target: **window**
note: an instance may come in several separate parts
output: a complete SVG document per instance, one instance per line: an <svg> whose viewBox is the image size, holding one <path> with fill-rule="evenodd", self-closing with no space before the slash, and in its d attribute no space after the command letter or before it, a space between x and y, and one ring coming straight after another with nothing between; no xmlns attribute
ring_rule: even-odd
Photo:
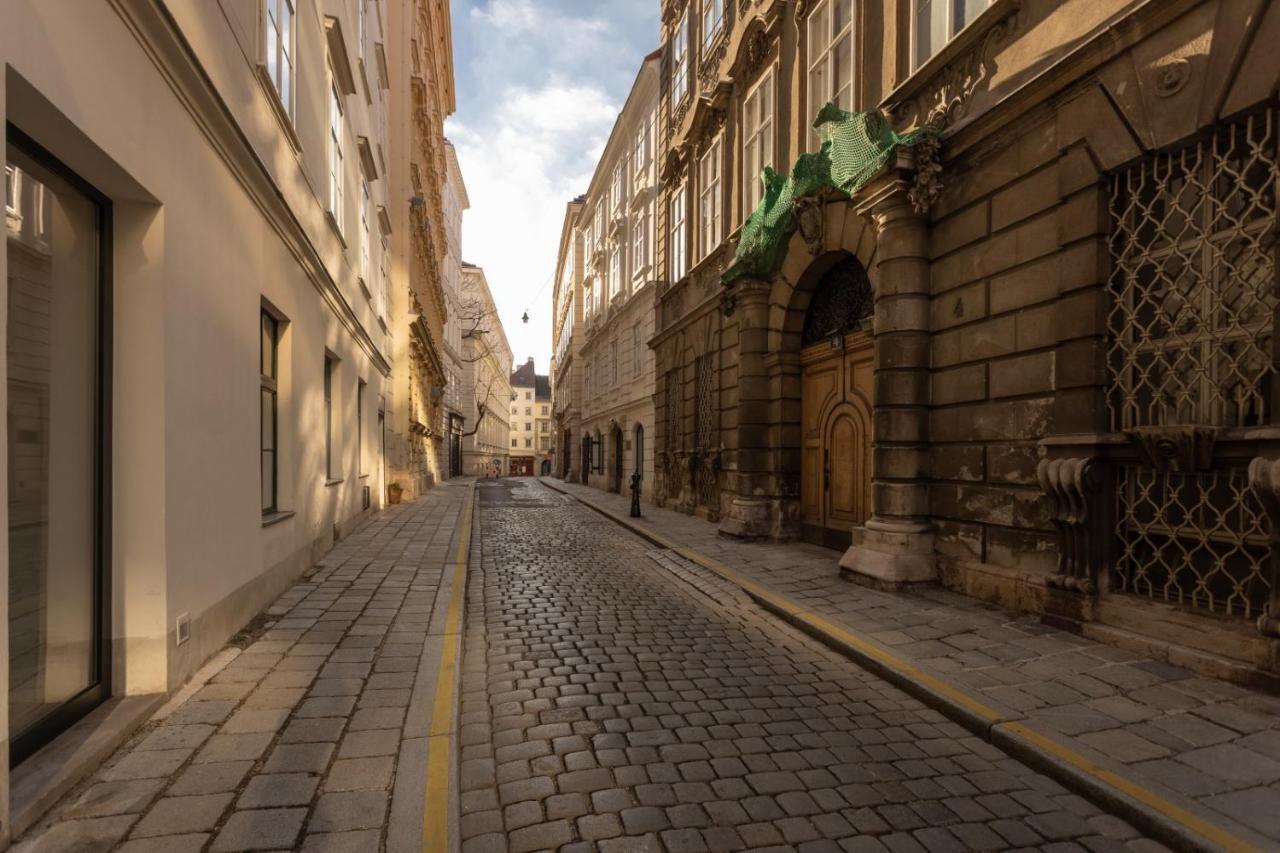
<svg viewBox="0 0 1280 853"><path fill-rule="evenodd" d="M592 255L594 251L594 232L589 220L583 231L584 256L589 259Z"/></svg>
<svg viewBox="0 0 1280 853"><path fill-rule="evenodd" d="M699 200L700 260L710 254L719 244L721 237L721 156L722 142L718 138L702 157L699 167Z"/></svg>
<svg viewBox="0 0 1280 853"><path fill-rule="evenodd" d="M611 341L610 351L612 374L612 385L617 388L619 381L619 349L617 340Z"/></svg>
<svg viewBox="0 0 1280 853"><path fill-rule="evenodd" d="M641 372L642 364L642 357L641 334L640 326L637 322L632 331L633 367L633 375L638 378Z"/></svg>
<svg viewBox="0 0 1280 853"><path fill-rule="evenodd" d="M344 230L344 186L345 174L344 151L344 120L341 103L341 99L336 82L331 81L331 96L329 110L329 166L330 176L329 199L330 211L340 233Z"/></svg>
<svg viewBox="0 0 1280 853"><path fill-rule="evenodd" d="M608 217L607 204L604 200L597 207L595 213L595 234L598 245L605 240L607 225L607 215Z"/></svg>
<svg viewBox="0 0 1280 853"><path fill-rule="evenodd" d="M388 300L387 295L390 287L389 266L389 249L387 239L383 236L380 241L380 288L375 290L377 300L376 309L379 317L385 319Z"/></svg>
<svg viewBox="0 0 1280 853"><path fill-rule="evenodd" d="M260 350L261 488L262 510L264 515L275 513L278 509L278 400L280 321L263 309L260 316Z"/></svg>
<svg viewBox="0 0 1280 853"><path fill-rule="evenodd" d="M645 169L649 163L650 147L650 122L647 115L636 133L635 147L633 161L633 176L636 183L641 181Z"/></svg>
<svg viewBox="0 0 1280 853"><path fill-rule="evenodd" d="M584 313L587 318L591 317L594 311L593 294L593 290L591 282L588 278L584 288Z"/></svg>
<svg viewBox="0 0 1280 853"><path fill-rule="evenodd" d="M532 392L528 391L526 391L524 397L526 401L532 399Z"/></svg>
<svg viewBox="0 0 1280 853"><path fill-rule="evenodd" d="M525 448L531 448L533 443L531 438L526 438L525 441Z"/></svg>
<svg viewBox="0 0 1280 853"><path fill-rule="evenodd" d="M681 103L688 93L690 80L689 75L688 31L689 23L687 11L682 16L673 34L671 43L672 63L672 85L671 100L673 105Z"/></svg>
<svg viewBox="0 0 1280 853"><path fill-rule="evenodd" d="M541 413L544 417L549 415L549 405L541 405Z"/></svg>
<svg viewBox="0 0 1280 853"><path fill-rule="evenodd" d="M324 360L323 391L325 431L325 453L326 475L327 479L332 480L336 479L336 468L334 456L333 439L333 377L335 361L332 357L326 356Z"/></svg>
<svg viewBox="0 0 1280 853"><path fill-rule="evenodd" d="M294 15L293 0L266 0L266 39L265 54L267 75L274 87L286 114L293 118L293 104L292 91L294 76Z"/></svg>
<svg viewBox="0 0 1280 853"><path fill-rule="evenodd" d="M809 58L808 81L808 112L811 119L829 101L846 110L852 110L853 80L853 57L852 0L825 0L814 9L808 20L808 54ZM816 147L818 138L815 131L810 131L810 142Z"/></svg>
<svg viewBox="0 0 1280 853"><path fill-rule="evenodd" d="M363 61L366 39L367 0L356 0L358 21L357 34L357 53L361 61Z"/></svg>
<svg viewBox="0 0 1280 853"><path fill-rule="evenodd" d="M362 179L361 184L360 215L361 241L360 275L367 287L370 280L371 249L370 218L370 199L368 182Z"/></svg>
<svg viewBox="0 0 1280 853"><path fill-rule="evenodd" d="M358 472L362 477L367 473L366 464L364 418L366 382L358 379L356 404L357 412L357 426L358 462Z"/></svg>
<svg viewBox="0 0 1280 853"><path fill-rule="evenodd" d="M993 0L914 0L914 11L912 25L912 70L921 66L995 1Z"/></svg>
<svg viewBox="0 0 1280 853"><path fill-rule="evenodd" d="M622 276L622 259L623 249L616 244L611 247L610 255L609 274L610 295L615 296L620 292Z"/></svg>
<svg viewBox="0 0 1280 853"><path fill-rule="evenodd" d="M525 415L528 416L532 416L532 407L526 407L525 410Z"/></svg>
<svg viewBox="0 0 1280 853"><path fill-rule="evenodd" d="M672 195L670 200L669 221L670 232L668 253L670 257L670 278L673 283L683 278L687 272L687 244L685 215L686 205L686 186L682 183Z"/></svg>
<svg viewBox="0 0 1280 853"><path fill-rule="evenodd" d="M519 440L515 438L511 439L511 447L514 448L518 448L519 444Z"/></svg>
<svg viewBox="0 0 1280 853"><path fill-rule="evenodd" d="M626 198L626 164L624 160L616 166L613 177L611 189L611 203L615 212L615 216L620 213L624 205Z"/></svg>
<svg viewBox="0 0 1280 853"><path fill-rule="evenodd" d="M647 215L640 215L635 221L632 234L632 248L633 276L648 267L648 230L649 224Z"/></svg>
<svg viewBox="0 0 1280 853"><path fill-rule="evenodd" d="M723 0L702 0L702 30L704 47L709 46L720 31L723 25L724 7Z"/></svg>
<svg viewBox="0 0 1280 853"><path fill-rule="evenodd" d="M763 196L764 187L762 175L765 167L773 165L774 133L774 74L770 69L748 95L744 104L743 117L743 129L744 133L743 154L744 217L758 206Z"/></svg>
<svg viewBox="0 0 1280 853"><path fill-rule="evenodd" d="M514 406L513 405L511 412L512 415L518 415L518 407Z"/></svg>
<svg viewBox="0 0 1280 853"><path fill-rule="evenodd" d="M526 421L524 424L524 431L529 432L527 431L532 431L532 426L531 422Z"/></svg>
<svg viewBox="0 0 1280 853"><path fill-rule="evenodd" d="M540 424L540 432L546 434L544 433L549 433L549 422L543 420Z"/></svg>
<svg viewBox="0 0 1280 853"><path fill-rule="evenodd" d="M13 215L18 215L19 200L18 202L20 173L13 166L6 164L5 171L5 175L6 187L5 185L6 212Z"/></svg>

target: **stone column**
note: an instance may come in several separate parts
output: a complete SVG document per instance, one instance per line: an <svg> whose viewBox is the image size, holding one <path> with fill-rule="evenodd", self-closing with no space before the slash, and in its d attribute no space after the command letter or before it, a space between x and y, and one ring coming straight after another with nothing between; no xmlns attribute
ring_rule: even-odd
<svg viewBox="0 0 1280 853"><path fill-rule="evenodd" d="M874 331L875 377L872 515L863 527L853 530L853 543L840 562L841 568L886 583L922 582L936 580L933 530L928 506L929 369L930 351L930 279L927 219L915 210L908 194L913 182L910 156L903 152L855 198L859 213L871 219L877 231Z"/></svg>
<svg viewBox="0 0 1280 853"><path fill-rule="evenodd" d="M769 283L760 280L748 279L735 284L727 308L732 310L738 322L737 446L730 469L735 495L721 520L719 531L728 535L745 538L767 538L772 528L769 507L772 494L769 487L772 476L772 451L770 447L770 419L772 398L767 365L768 347Z"/></svg>

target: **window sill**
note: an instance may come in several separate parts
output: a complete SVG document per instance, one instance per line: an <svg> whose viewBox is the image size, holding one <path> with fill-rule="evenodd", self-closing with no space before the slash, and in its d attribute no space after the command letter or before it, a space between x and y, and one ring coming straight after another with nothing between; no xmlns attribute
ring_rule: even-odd
<svg viewBox="0 0 1280 853"><path fill-rule="evenodd" d="M293 511L280 511L262 515L262 528L270 527L285 521L294 517L296 513Z"/></svg>
<svg viewBox="0 0 1280 853"><path fill-rule="evenodd" d="M294 124L294 120L285 107L275 86L268 73L265 65L258 64L257 68L259 81L265 89L268 101L289 142L295 153L300 155L303 149L301 141Z"/></svg>
<svg viewBox="0 0 1280 853"><path fill-rule="evenodd" d="M326 487L331 487L339 485L345 482L345 478L341 478L337 479L328 479L324 482Z"/></svg>

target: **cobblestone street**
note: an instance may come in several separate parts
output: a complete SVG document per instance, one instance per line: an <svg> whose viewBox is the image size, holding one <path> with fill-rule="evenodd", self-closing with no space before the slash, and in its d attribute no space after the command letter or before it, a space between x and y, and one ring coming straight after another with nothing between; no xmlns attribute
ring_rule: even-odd
<svg viewBox="0 0 1280 853"><path fill-rule="evenodd" d="M1159 849L1129 826L968 733L965 729L769 616L714 576L667 554L537 482L504 480L481 483L480 574L473 574L460 728L463 851L603 850L733 850L757 848L823 850Z"/></svg>

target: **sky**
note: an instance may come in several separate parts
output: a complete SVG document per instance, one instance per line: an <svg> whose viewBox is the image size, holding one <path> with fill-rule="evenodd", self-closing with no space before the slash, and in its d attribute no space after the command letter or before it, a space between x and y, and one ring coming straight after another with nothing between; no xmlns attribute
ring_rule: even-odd
<svg viewBox="0 0 1280 853"><path fill-rule="evenodd" d="M586 191L597 161L645 56L657 46L660 0L453 0L452 11L458 110L446 123L446 136L455 144L470 203L463 221L463 259L484 268L517 366L533 355L539 373L548 373L551 350L551 314L552 282L566 203ZM530 318L527 325L520 320L526 309Z"/></svg>

